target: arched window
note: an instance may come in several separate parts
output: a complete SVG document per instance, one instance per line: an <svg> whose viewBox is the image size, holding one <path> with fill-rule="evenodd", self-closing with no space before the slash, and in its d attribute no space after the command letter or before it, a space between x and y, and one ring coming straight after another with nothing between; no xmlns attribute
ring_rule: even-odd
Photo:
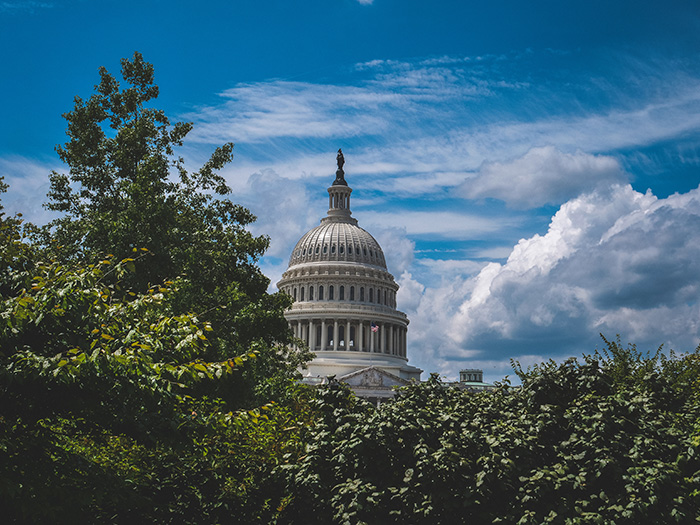
<svg viewBox="0 0 700 525"><path fill-rule="evenodd" d="M387 290L384 290L384 305L388 305L387 298Z"/></svg>
<svg viewBox="0 0 700 525"><path fill-rule="evenodd" d="M300 292L300 301L304 301L305 299L305 288L303 287L301 287Z"/></svg>
<svg viewBox="0 0 700 525"><path fill-rule="evenodd" d="M324 245L323 249L323 253L326 254L328 249L328 246L326 245Z"/></svg>
<svg viewBox="0 0 700 525"><path fill-rule="evenodd" d="M331 253L334 254L336 253L336 246L334 243L331 247Z"/></svg>
<svg viewBox="0 0 700 525"><path fill-rule="evenodd" d="M350 245L348 247L348 252L351 256L353 252L353 247L354 246Z"/></svg>
<svg viewBox="0 0 700 525"><path fill-rule="evenodd" d="M315 287L311 286L309 288L309 301L313 301L314 297L314 288Z"/></svg>
<svg viewBox="0 0 700 525"><path fill-rule="evenodd" d="M365 293L364 287L361 287L360 290L360 301L363 302L365 301Z"/></svg>
<svg viewBox="0 0 700 525"><path fill-rule="evenodd" d="M297 299L297 290L295 287L293 290L293 300L296 301Z"/></svg>
<svg viewBox="0 0 700 525"><path fill-rule="evenodd" d="M350 301L354 301L355 299L355 290L354 286L351 286L350 289Z"/></svg>
<svg viewBox="0 0 700 525"><path fill-rule="evenodd" d="M374 289L370 288L369 291L369 302L374 302Z"/></svg>
<svg viewBox="0 0 700 525"><path fill-rule="evenodd" d="M339 247L339 252L340 254L344 254L344 245L341 244Z"/></svg>
<svg viewBox="0 0 700 525"><path fill-rule="evenodd" d="M329 300L334 300L334 287L331 285L329 288Z"/></svg>
<svg viewBox="0 0 700 525"><path fill-rule="evenodd" d="M344 286L341 285L339 288L339 300L344 300Z"/></svg>
<svg viewBox="0 0 700 525"><path fill-rule="evenodd" d="M319 286L319 290L318 294L319 300L323 300L324 298L324 291L323 286Z"/></svg>
<svg viewBox="0 0 700 525"><path fill-rule="evenodd" d="M381 302L381 291L378 287L377 292L377 304L380 304Z"/></svg>
<svg viewBox="0 0 700 525"><path fill-rule="evenodd" d="M316 254L319 254L320 247L321 246L317 245L315 251Z"/></svg>

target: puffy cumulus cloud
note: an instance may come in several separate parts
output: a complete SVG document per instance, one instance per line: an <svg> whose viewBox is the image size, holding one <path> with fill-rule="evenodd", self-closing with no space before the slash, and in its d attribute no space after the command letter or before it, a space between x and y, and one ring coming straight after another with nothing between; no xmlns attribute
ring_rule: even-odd
<svg viewBox="0 0 700 525"><path fill-rule="evenodd" d="M372 230L372 234L378 242L384 252L387 263L388 269L392 274L402 274L409 268L414 259L415 247L415 243L407 237L405 228L379 228Z"/></svg>
<svg viewBox="0 0 700 525"><path fill-rule="evenodd" d="M264 169L249 176L247 183L236 192L235 197L236 201L246 206L257 216L257 220L249 229L254 233L260 235L265 234L270 236L270 247L266 253L268 257L281 258L286 262L295 244L304 232L317 224L319 218L310 205L310 197L303 181L284 177L269 169Z"/></svg>
<svg viewBox="0 0 700 525"><path fill-rule="evenodd" d="M438 367L450 366L454 377L456 363L468 358L470 363L483 360L501 363L500 369L507 369L509 358L521 359L526 364L537 356L564 357L591 350L599 344L598 332L613 338L618 333L622 339L650 349L664 343L680 352L693 349L700 340L700 188L663 199L634 191L629 185L615 185L608 189L585 194L564 204L552 219L547 233L522 240L516 245L505 264L490 263L475 276L434 289L426 289L418 299L413 297L411 357Z"/></svg>
<svg viewBox="0 0 700 525"><path fill-rule="evenodd" d="M458 193L468 198L495 198L503 201L513 208L523 209L534 208L549 204L558 204L587 191L591 191L601 184L624 181L625 176L617 160L612 157L600 155L593 155L579 151L572 153L565 153L552 146L531 148L524 156L510 162L490 162L484 164L475 178L469 179L457 189Z"/></svg>
<svg viewBox="0 0 700 525"><path fill-rule="evenodd" d="M404 310L414 312L418 309L423 295L425 291L425 286L415 279L413 277L411 273L405 270L397 280L399 286L399 290L397 293L397 306L400 310Z"/></svg>
<svg viewBox="0 0 700 525"><path fill-rule="evenodd" d="M554 217L547 234L521 241L515 248L505 265L492 264L479 274L475 293L461 305L453 320L456 339L461 342L477 340L486 333L511 341L530 341L549 340L574 345L581 339L590 339L590 332L622 333L630 341L653 344L674 341L685 347L695 345L698 340L697 322L686 314L697 310L696 300L700 285L700 190L659 200L650 194L643 195L626 186L616 186L609 193L595 192L567 202ZM669 323L675 316L674 326L684 325L684 330L669 331Z"/></svg>

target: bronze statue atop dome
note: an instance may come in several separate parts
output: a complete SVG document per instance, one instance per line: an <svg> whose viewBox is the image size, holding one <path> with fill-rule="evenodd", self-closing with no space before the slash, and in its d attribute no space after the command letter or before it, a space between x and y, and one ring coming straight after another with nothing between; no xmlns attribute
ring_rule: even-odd
<svg viewBox="0 0 700 525"><path fill-rule="evenodd" d="M340 148L337 155L337 164L338 168L336 172L336 178L332 185L342 185L347 186L347 183L344 178L344 174L343 167L345 162L343 154Z"/></svg>

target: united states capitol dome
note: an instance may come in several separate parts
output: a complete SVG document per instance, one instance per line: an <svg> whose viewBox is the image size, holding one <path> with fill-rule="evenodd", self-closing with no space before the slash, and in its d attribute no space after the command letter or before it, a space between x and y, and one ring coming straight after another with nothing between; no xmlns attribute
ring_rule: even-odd
<svg viewBox="0 0 700 525"><path fill-rule="evenodd" d="M383 269L387 268L383 252L379 244L372 235L357 225L355 220L351 218L351 222L340 222L327 217L322 220L320 225L312 229L302 236L292 252L289 262L290 267L311 262L347 262L365 264L379 267Z"/></svg>
<svg viewBox="0 0 700 525"><path fill-rule="evenodd" d="M409 321L406 315L397 309L396 296L399 287L388 269L382 248L372 235L359 226L350 209L351 190L344 178L344 158L340 150L337 155L338 168L334 182L327 190L329 201L327 215L321 219L320 224L304 234L296 244L290 256L289 265L278 284L278 288L291 296L294 302L285 315L296 337L304 342L317 356L309 365L307 378L333 375L339 378L359 378L355 374L369 374L369 368L388 381L419 380L421 370L408 364L406 353L406 340Z"/></svg>

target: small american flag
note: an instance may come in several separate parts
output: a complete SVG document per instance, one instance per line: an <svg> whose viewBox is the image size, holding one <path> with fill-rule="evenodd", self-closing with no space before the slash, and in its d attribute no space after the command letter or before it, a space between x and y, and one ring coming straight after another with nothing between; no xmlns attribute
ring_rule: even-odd
<svg viewBox="0 0 700 525"><path fill-rule="evenodd" d="M374 332L378 332L379 328L373 321L371 324L371 331Z"/></svg>

